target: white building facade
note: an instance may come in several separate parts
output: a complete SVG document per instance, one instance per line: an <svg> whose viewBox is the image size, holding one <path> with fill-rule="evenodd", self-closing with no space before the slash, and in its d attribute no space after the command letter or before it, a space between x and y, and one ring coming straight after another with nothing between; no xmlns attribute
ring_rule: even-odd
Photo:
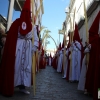
<svg viewBox="0 0 100 100"><path fill-rule="evenodd" d="M100 10L100 0L74 0L70 0L69 9L69 14L67 14L67 19L66 17L67 23L66 22L67 27L67 31L66 29L67 33L68 33L69 30L72 30L75 28L71 27L73 28L71 29L70 20L71 17L72 25L73 25L73 17L75 8L76 8L75 15L74 24L76 22L78 25L80 38L82 39L83 47L85 45L86 39L86 32L85 23L84 8L84 1L85 1L86 9L86 11L88 20L87 24L88 22L88 30L89 30L96 16ZM70 14L70 17L69 16Z"/></svg>

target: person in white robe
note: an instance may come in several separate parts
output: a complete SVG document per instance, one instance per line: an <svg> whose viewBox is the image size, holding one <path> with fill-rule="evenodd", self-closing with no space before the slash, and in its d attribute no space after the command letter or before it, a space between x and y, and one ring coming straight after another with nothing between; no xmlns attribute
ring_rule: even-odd
<svg viewBox="0 0 100 100"><path fill-rule="evenodd" d="M57 72L62 72L62 67L63 57L62 50L60 50L59 53L58 63L57 68Z"/></svg>
<svg viewBox="0 0 100 100"><path fill-rule="evenodd" d="M79 81L80 74L81 62L81 46L79 42L78 41L74 41L76 42L73 42L69 50L72 52L72 53L69 58L70 59L72 60L70 68L69 80L70 82Z"/></svg>
<svg viewBox="0 0 100 100"><path fill-rule="evenodd" d="M90 51L91 45L89 45L91 44L87 45L86 49L84 51L85 55L82 62L82 67L80 76L79 80L78 87L77 89L81 91L84 91L85 93L85 85L86 75L87 69L88 69L86 65L87 65L86 62L86 53L89 53Z"/></svg>
<svg viewBox="0 0 100 100"><path fill-rule="evenodd" d="M34 53L37 49L39 40L37 34L36 26L34 26L31 32L30 31L27 35L23 36L19 33L18 34L17 44L16 49L16 53L15 68L14 80L14 84L15 88L17 86L19 86L19 89L23 92L28 93L26 94L30 94L30 92L25 90L25 87L30 87L31 85L31 81L32 77L31 79L32 69L31 71L32 67L32 57ZM32 44L32 37L34 37L34 44Z"/></svg>

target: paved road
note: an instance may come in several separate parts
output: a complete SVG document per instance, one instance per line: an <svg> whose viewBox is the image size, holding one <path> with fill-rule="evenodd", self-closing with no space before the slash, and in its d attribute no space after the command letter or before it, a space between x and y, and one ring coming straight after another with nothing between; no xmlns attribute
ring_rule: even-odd
<svg viewBox="0 0 100 100"><path fill-rule="evenodd" d="M61 78L62 76L62 75L56 72L52 67L48 66L47 65L46 69L43 69L39 71L41 72L37 73L36 78L36 94L37 95L33 96L33 90L32 86L31 88L27 88L31 91L31 94L29 95L24 94L20 92L19 91L17 88L15 88L15 92L13 97L4 97L0 95L0 100L93 100L92 97L93 96L88 96L83 94L82 92L78 91L77 90L77 83L70 83L66 81L67 80Z"/></svg>

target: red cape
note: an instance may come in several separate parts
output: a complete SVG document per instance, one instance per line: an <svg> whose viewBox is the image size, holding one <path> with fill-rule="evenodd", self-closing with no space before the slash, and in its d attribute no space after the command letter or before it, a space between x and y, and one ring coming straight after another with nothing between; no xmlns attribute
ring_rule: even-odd
<svg viewBox="0 0 100 100"><path fill-rule="evenodd" d="M54 69L57 69L57 58L56 56L53 60L52 65Z"/></svg>
<svg viewBox="0 0 100 100"><path fill-rule="evenodd" d="M98 88L100 88L100 39L99 35L100 33L98 34L99 27L100 15L100 10L96 17L89 31L89 42L91 45L90 55L89 60L88 68L86 76L86 82L85 87L89 93L93 94L93 100L98 100Z"/></svg>
<svg viewBox="0 0 100 100"><path fill-rule="evenodd" d="M15 60L16 46L18 34L19 22L21 21L18 19L16 19L12 24L7 35L6 41L5 45L2 59L0 69L0 93L1 93L6 96L12 96L14 92L14 72Z"/></svg>

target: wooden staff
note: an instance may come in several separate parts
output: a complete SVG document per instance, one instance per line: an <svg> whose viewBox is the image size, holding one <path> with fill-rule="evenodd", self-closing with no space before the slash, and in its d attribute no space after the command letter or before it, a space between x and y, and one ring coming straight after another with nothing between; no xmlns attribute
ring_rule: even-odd
<svg viewBox="0 0 100 100"><path fill-rule="evenodd" d="M88 23L86 10L85 0L83 0L84 6L84 11L85 21L86 33L86 40L88 44L89 42L88 29ZM89 53L86 53L86 61L87 67L88 69L89 57Z"/></svg>
<svg viewBox="0 0 100 100"><path fill-rule="evenodd" d="M39 73L39 66L38 57L39 57L38 53L39 53L37 48L36 55L36 65L38 73Z"/></svg>
<svg viewBox="0 0 100 100"><path fill-rule="evenodd" d="M63 60L63 73L64 73L65 61L65 56L66 58L65 54L66 52L65 48L66 42L65 44L66 40L66 33L65 35L66 30L65 25L65 21L64 24L64 47Z"/></svg>
<svg viewBox="0 0 100 100"><path fill-rule="evenodd" d="M34 95L35 97L35 91L36 87L35 86L36 84L35 81L36 83L35 78L35 69L36 71L35 67L36 63L35 64L36 58L35 60L35 55L34 53L32 60L32 68L33 80L33 89ZM33 27L34 25L34 0L31 0L32 12L32 17ZM34 45L34 38L33 36L32 38L32 42ZM34 29L33 31L33 35L34 37Z"/></svg>
<svg viewBox="0 0 100 100"><path fill-rule="evenodd" d="M70 40L71 38L70 43L70 45L73 41L74 29L75 16L76 8L74 10L73 23L73 32L72 30L70 34ZM72 49L71 51L70 58L71 56L70 61L70 77L72 77ZM70 25L71 31L72 29L72 22L70 17Z"/></svg>

